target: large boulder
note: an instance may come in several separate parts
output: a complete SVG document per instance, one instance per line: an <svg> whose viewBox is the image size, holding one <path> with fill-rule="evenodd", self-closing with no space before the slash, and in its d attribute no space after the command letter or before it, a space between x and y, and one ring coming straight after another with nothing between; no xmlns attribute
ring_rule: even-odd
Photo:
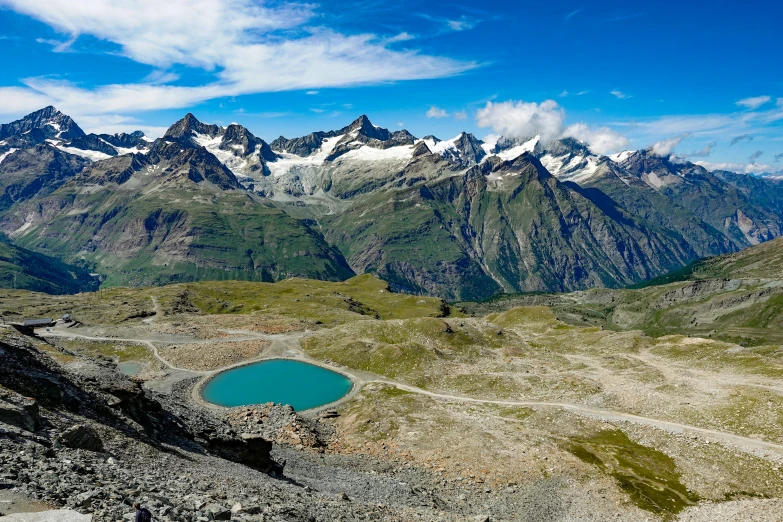
<svg viewBox="0 0 783 522"><path fill-rule="evenodd" d="M64 446L75 449L82 449L97 452L103 451L103 444L97 432L92 428L86 425L79 424L67 429L60 434L59 440Z"/></svg>
<svg viewBox="0 0 783 522"><path fill-rule="evenodd" d="M12 425L27 431L34 432L41 426L41 421L37 401L27 398L17 398L13 399L7 396L4 399L0 398L0 422Z"/></svg>
<svg viewBox="0 0 783 522"><path fill-rule="evenodd" d="M281 472L280 466L271 458L272 443L260 436L252 436L240 438L221 436L215 436L207 440L207 448L210 452L227 460L243 464L254 469L265 472Z"/></svg>

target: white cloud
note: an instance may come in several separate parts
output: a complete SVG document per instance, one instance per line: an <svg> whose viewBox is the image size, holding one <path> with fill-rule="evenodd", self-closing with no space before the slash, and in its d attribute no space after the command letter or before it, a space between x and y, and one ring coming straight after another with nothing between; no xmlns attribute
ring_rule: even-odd
<svg viewBox="0 0 783 522"><path fill-rule="evenodd" d="M449 114L446 110L433 106L432 105L426 114L427 118L436 119L444 118L449 116Z"/></svg>
<svg viewBox="0 0 783 522"><path fill-rule="evenodd" d="M410 34L411 33L403 32L384 40L384 44L391 44L399 42L407 41L415 39L415 36Z"/></svg>
<svg viewBox="0 0 783 522"><path fill-rule="evenodd" d="M46 44L52 46L52 51L56 53L61 53L70 51L71 46L75 43L76 39L77 38L73 37L65 41L54 40L41 38L37 38L36 41L37 43Z"/></svg>
<svg viewBox="0 0 783 522"><path fill-rule="evenodd" d="M309 110L315 113L320 114L324 113L325 111L324 109L316 108L310 108Z"/></svg>
<svg viewBox="0 0 783 522"><path fill-rule="evenodd" d="M171 83L177 81L180 77L178 74L170 72L158 70L156 70L151 73L144 79L144 83L157 84L162 84Z"/></svg>
<svg viewBox="0 0 783 522"><path fill-rule="evenodd" d="M777 98L777 106L781 108L783 108L783 97L779 98Z"/></svg>
<svg viewBox="0 0 783 522"><path fill-rule="evenodd" d="M625 136L614 130L607 127L591 127L584 123L578 123L567 127L563 133L563 137L571 137L588 144L591 151L597 154L605 155L625 149L629 145L629 141Z"/></svg>
<svg viewBox="0 0 783 522"><path fill-rule="evenodd" d="M465 16L463 16L456 20L447 20L446 23L449 28L454 31L463 31L473 29L477 24L478 26L479 21L470 19Z"/></svg>
<svg viewBox="0 0 783 522"><path fill-rule="evenodd" d="M659 156L664 157L668 156L674 152L674 149L690 134L684 134L682 135L666 139L656 143L652 147L653 153Z"/></svg>
<svg viewBox="0 0 783 522"><path fill-rule="evenodd" d="M632 97L632 95L630 95L626 94L619 90L615 89L610 92L610 94L611 94L619 99L627 99Z"/></svg>
<svg viewBox="0 0 783 522"><path fill-rule="evenodd" d="M534 102L508 101L499 103L487 102L486 106L477 112L477 124L483 128L489 127L496 133L508 137L531 137L539 134L542 143L546 144L560 137L566 112L553 100L545 100L539 104Z"/></svg>
<svg viewBox="0 0 783 522"><path fill-rule="evenodd" d="M304 93L307 95L318 95L319 93L319 91L317 90L311 90Z"/></svg>
<svg viewBox="0 0 783 522"><path fill-rule="evenodd" d="M50 98L40 93L23 88L15 87L0 87L0 114L7 115L14 115L25 114L39 109L51 103Z"/></svg>
<svg viewBox="0 0 783 522"><path fill-rule="evenodd" d="M729 171L750 174L759 174L772 172L776 171L774 166L763 164L754 164L756 163L747 164L727 162L721 163L716 163L704 161L696 161L694 163L705 168L710 171L719 170Z"/></svg>
<svg viewBox="0 0 783 522"><path fill-rule="evenodd" d="M750 97L737 101L736 105L744 107L748 109L753 110L757 109L763 105L768 103L773 99L769 96L764 96Z"/></svg>
<svg viewBox="0 0 783 522"><path fill-rule="evenodd" d="M89 35L118 45L123 55L137 62L164 70L173 65L182 65L214 72L214 81L192 87L147 84L105 85L88 90L50 79L29 79L25 81L29 88L25 93L14 92L14 101L0 96L0 112L14 112L13 105L36 96L75 115L180 108L218 97L274 91L339 87L450 76L478 66L473 62L463 62L412 51L395 51L386 47L382 39L372 34L345 35L328 29L306 25L315 19L314 5L279 4L270 8L249 0L172 0L162 3L157 0L137 0L131 3L107 0L0 0L0 5L37 19L71 37Z"/></svg>
<svg viewBox="0 0 783 522"><path fill-rule="evenodd" d="M453 113L454 119L459 121L463 121L467 120L468 116L467 112L465 111L458 111Z"/></svg>

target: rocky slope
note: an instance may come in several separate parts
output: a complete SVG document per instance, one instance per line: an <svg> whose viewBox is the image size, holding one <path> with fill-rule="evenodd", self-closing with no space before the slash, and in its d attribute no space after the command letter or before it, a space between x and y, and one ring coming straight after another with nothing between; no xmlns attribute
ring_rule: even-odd
<svg viewBox="0 0 783 522"><path fill-rule="evenodd" d="M487 488L447 483L436 473L400 458L381 459L365 454L324 453L324 445L334 442L334 430L317 419L299 417L288 408L270 405L230 411L226 415L195 406L189 399L191 382L182 382L169 394L153 393L115 371L113 363L59 350L30 338L0 332L0 460L0 499L7 491L20 498L91 514L96 522L132 519L132 502L142 501L160 522L195 522L226 519L253 522L360 520L457 522L467 520L489 522L488 510L504 513L503 520L525 506L537 520L553 520L551 503L565 493L560 485L508 499L499 491L489 496ZM0 515L6 506L0 503Z"/></svg>

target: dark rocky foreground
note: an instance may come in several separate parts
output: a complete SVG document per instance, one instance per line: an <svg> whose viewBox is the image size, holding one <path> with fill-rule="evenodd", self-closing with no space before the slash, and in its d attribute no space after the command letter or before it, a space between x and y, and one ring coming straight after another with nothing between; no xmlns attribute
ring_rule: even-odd
<svg viewBox="0 0 783 522"><path fill-rule="evenodd" d="M362 455L338 455L323 451L335 433L319 420L301 418L285 407L263 407L232 411L227 415L197 408L185 401L185 386L168 396L148 393L136 382L119 374L111 363L58 352L38 340L6 333L0 339L0 492L94 515L94 520L131 520L133 501L142 500L161 521L244 520L248 521L419 520L515 520L518 506L498 492L454 488L409 463L386 462ZM546 494L527 499L527 520L554 520L560 511L559 498ZM63 360L61 365L49 353Z"/></svg>

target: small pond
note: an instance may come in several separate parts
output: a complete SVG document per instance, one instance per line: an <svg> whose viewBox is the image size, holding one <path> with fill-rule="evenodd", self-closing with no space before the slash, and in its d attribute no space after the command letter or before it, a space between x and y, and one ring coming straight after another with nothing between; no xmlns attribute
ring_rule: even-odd
<svg viewBox="0 0 783 522"><path fill-rule="evenodd" d="M136 375L141 372L142 368L142 364L135 362L124 362L118 364L119 371L128 376L132 376Z"/></svg>
<svg viewBox="0 0 783 522"><path fill-rule="evenodd" d="M271 402L291 405L297 412L325 405L334 402L348 394L352 387L352 382L343 375L318 366L294 360L275 359L243 366L220 373L210 380L201 391L205 401L225 407L236 407Z"/></svg>

